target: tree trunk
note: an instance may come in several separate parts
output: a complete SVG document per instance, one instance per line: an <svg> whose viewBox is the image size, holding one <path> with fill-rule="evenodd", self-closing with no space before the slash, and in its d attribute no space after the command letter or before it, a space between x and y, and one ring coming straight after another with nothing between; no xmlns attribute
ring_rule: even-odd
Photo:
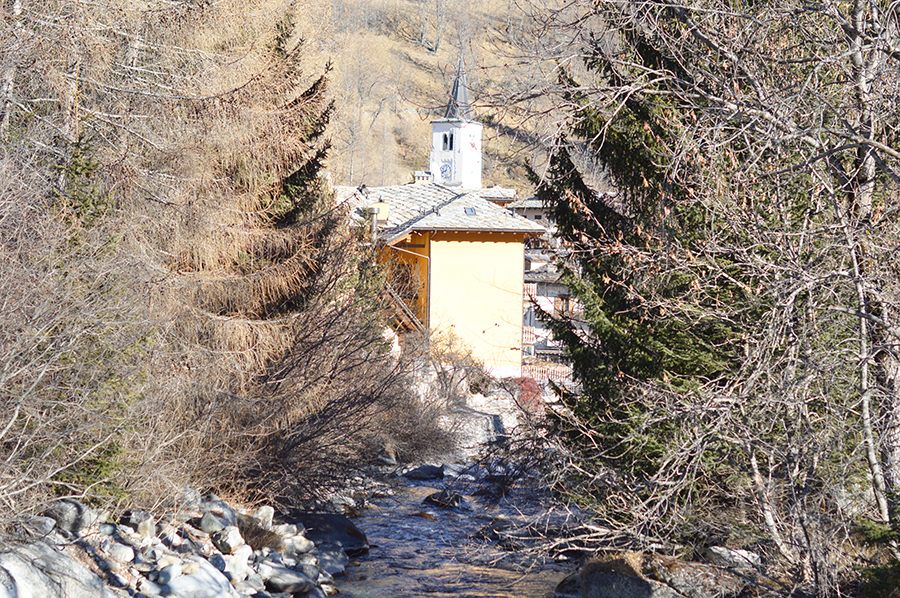
<svg viewBox="0 0 900 598"><path fill-rule="evenodd" d="M2 114L0 114L0 136L5 135L9 127L15 90L15 80L17 72L17 66L12 60L11 63L3 72L2 79L0 82L0 95L2 95ZM18 21L23 11L22 0L12 0L9 4L9 10L12 17L16 22L14 26L17 36L19 40L11 42L14 46L21 38L22 29L21 25ZM16 52L11 52L12 55L16 55Z"/></svg>

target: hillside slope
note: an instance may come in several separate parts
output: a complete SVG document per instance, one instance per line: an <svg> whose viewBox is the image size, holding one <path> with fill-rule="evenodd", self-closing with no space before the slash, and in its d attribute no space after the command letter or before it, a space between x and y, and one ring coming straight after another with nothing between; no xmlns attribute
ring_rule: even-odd
<svg viewBox="0 0 900 598"><path fill-rule="evenodd" d="M529 99L529 120L522 115L516 99L543 85L542 62L523 60L525 50L516 42L536 24L520 3L498 0L474 4L460 0L430 0L415 2L408 0L316 0L299 9L296 18L299 34L323 63L333 62L332 91L337 105L331 128L333 147L327 166L338 184L396 185L411 181L414 170L427 170L430 136L430 120L442 115L460 56L465 64L476 118L484 122L484 182L517 188L521 194L531 193L523 165L526 160L541 161L546 123L533 116L542 109L540 96Z"/></svg>

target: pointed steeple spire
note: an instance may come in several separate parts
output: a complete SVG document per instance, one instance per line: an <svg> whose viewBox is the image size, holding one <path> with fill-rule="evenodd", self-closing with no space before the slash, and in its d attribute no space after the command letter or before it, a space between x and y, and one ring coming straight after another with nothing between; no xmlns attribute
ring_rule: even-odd
<svg viewBox="0 0 900 598"><path fill-rule="evenodd" d="M432 141L429 162L431 176L435 182L443 185L458 186L468 189L480 189L482 185L482 123L472 120L464 62L460 54L457 74L443 118L432 120Z"/></svg>
<svg viewBox="0 0 900 598"><path fill-rule="evenodd" d="M446 119L471 121L471 115L469 103L468 92L465 69L462 57L460 54L458 65L458 71L452 88L451 95L444 117Z"/></svg>

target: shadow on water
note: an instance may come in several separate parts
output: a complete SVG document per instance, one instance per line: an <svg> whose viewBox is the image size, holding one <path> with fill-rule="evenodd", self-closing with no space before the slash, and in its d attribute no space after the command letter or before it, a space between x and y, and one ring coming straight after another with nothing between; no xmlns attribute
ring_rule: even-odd
<svg viewBox="0 0 900 598"><path fill-rule="evenodd" d="M371 551L348 568L345 577L336 581L342 596L353 598L419 598L424 596L442 598L548 598L560 580L573 570L571 564L557 563L531 552L503 550L494 543L479 537L479 531L498 523L525 523L549 515L544 505L526 490L517 491L518 496L495 503L475 502L472 510L442 508L422 503L425 497L443 488L444 484L431 482L432 486L411 484L395 489L394 495L373 499L372 504L355 522L367 535ZM465 487L455 483L455 489L465 492Z"/></svg>

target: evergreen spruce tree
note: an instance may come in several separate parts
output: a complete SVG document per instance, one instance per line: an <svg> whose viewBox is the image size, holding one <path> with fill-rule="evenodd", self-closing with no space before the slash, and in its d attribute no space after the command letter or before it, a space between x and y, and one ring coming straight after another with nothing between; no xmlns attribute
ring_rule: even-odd
<svg viewBox="0 0 900 598"><path fill-rule="evenodd" d="M669 392L688 394L699 386L723 383L740 359L741 324L737 314L754 311L740 300L745 297L737 281L701 281L705 268L671 269L660 257L670 253L674 261L694 252L700 256L708 224L702 208L689 201L690 190L668 178L665 145L671 134L661 113L664 109L641 100L630 101L611 118L585 104L575 91L567 99L582 106L572 133L582 140L602 174L616 191L601 194L587 184L571 156L580 148L564 141L551 158L550 168L543 178L533 176L538 195L555 220L564 248L563 279L584 309L581 319L547 317L556 337L562 340L584 393L572 406L609 440L603 455L604 462L630 472L654 473L657 460L665 457L665 439L669 425L648 425L648 417L658 418L658 406L645 393L648 384ZM714 313L731 314L726 318L716 318ZM696 317L704 309L707 317Z"/></svg>
<svg viewBox="0 0 900 598"><path fill-rule="evenodd" d="M579 24L593 23L583 72L561 78L571 122L544 175L534 177L539 195L555 218L563 244L564 280L585 308L582 322L556 318L550 323L567 348L584 392L568 401L578 421L571 436L581 449L579 494L595 498L605 517L643 532L697 544L724 541L770 547L769 555L821 595L835 593L842 575L852 576L841 540L859 529L841 498L864 487L866 514L884 533L896 528L900 482L900 281L894 255L900 234L897 203L899 114L895 66L896 12L883 1L811 6L779 2L619 2L593 1ZM615 191L604 195L585 182L601 178Z"/></svg>

